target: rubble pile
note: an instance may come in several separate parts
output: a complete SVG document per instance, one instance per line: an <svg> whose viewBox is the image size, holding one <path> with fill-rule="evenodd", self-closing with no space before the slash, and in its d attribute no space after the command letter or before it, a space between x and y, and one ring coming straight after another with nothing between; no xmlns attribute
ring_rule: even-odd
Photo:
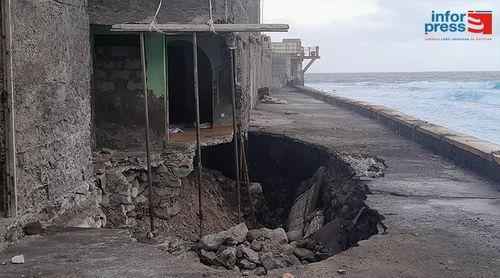
<svg viewBox="0 0 500 278"><path fill-rule="evenodd" d="M243 275L264 275L270 270L315 262L330 257L330 252L312 239L302 239L301 232L293 231L286 233L283 228L271 229L265 228L249 230L244 222L240 224L232 227L229 230L205 236L201 239L198 252L201 262L212 267L241 271Z"/></svg>

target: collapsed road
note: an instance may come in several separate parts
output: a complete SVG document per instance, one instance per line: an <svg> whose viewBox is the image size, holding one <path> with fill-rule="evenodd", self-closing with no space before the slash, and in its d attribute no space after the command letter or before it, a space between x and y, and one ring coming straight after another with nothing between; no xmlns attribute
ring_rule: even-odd
<svg viewBox="0 0 500 278"><path fill-rule="evenodd" d="M349 111L313 99L293 89L288 88L279 93L279 98L286 100L288 104L260 104L253 112L251 123L251 135L267 134L320 146L332 153L337 153L356 170L357 177L370 188L371 194L367 194L366 205L385 216L386 234L375 235L356 246L323 261L273 270L266 273L272 277L280 277L285 273L290 273L296 277L333 277L337 276L362 277L494 277L500 273L500 240L498 234L500 226L500 193L496 184L470 171L457 166L445 158L435 155L417 144L399 136L379 123ZM107 277L133 274L137 276L234 277L238 273L204 266L197 258L185 253L175 257L151 245L138 243L124 230L90 230L62 231L42 237L38 236L29 237L16 244L8 246L0 255L0 263L9 262L14 255L24 254L26 258L24 264L3 264L0 268L5 275L16 275L66 277L89 277L97 275ZM371 166L382 164L373 175L372 167L363 169L366 160L372 161Z"/></svg>

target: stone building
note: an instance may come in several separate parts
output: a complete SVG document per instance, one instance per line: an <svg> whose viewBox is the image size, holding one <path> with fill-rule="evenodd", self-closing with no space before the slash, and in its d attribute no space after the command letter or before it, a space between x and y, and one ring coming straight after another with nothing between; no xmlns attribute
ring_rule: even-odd
<svg viewBox="0 0 500 278"><path fill-rule="evenodd" d="M108 199L102 182L122 179L126 193L118 203L124 214L134 215L132 205L140 195L132 183L143 180L145 168L143 156L144 104L139 39L138 33L117 33L111 31L111 24L149 22L153 20L160 1L154 0L139 1L89 0L60 1L11 0L2 2L2 30L11 32L2 43L2 64L7 65L8 57L12 57L13 71L3 73L2 87L3 111L0 115L2 183L0 187L2 210L0 214L11 217L0 219L5 230L18 228L40 218L48 225L90 227L105 227L110 214L104 208L115 201ZM161 150L165 127L163 106L166 88L169 92L171 127L191 129L193 122L192 73L192 42L190 36L147 33L145 41L151 132L155 149L153 171L162 175L169 185L180 183L193 169L194 148L181 144L187 138L180 136L177 143ZM257 99L256 94L259 88L271 86L271 56L259 33L240 33L218 34L199 34L199 45L200 114L208 133L227 141L232 139L225 128L231 125L231 96L228 41L236 41L236 98L238 117L244 129L248 127L250 110ZM157 23L206 23L211 18L213 22L244 23L260 23L260 0L250 0L206 1L172 0L163 2L156 17ZM122 166L128 176L105 176L108 172ZM109 154L111 149L114 157L100 165L101 154ZM15 138L15 144L6 150L5 138ZM5 99L12 95L13 110L5 109L9 104ZM5 165L16 162L16 167L7 171ZM4 81L13 82L13 89L9 91ZM208 140L203 144L217 144L217 140ZM115 161L128 161L125 166ZM9 37L13 51L9 53ZM136 159L128 159L133 151ZM127 219L124 227L133 222ZM5 124L13 121L13 127ZM174 169L164 169L174 165Z"/></svg>

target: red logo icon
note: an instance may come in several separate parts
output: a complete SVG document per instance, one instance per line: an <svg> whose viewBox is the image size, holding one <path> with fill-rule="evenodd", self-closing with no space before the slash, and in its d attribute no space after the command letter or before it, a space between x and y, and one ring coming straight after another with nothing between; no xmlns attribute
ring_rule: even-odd
<svg viewBox="0 0 500 278"><path fill-rule="evenodd" d="M492 11L468 11L468 31L472 33L483 34L492 34L492 27L493 23L492 16Z"/></svg>

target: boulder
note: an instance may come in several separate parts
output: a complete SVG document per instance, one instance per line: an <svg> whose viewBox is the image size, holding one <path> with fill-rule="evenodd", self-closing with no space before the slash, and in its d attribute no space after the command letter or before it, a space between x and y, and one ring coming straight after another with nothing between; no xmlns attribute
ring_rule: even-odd
<svg viewBox="0 0 500 278"><path fill-rule="evenodd" d="M246 259L244 259L240 261L239 264L242 268L251 270L256 268L258 266L255 263L250 261Z"/></svg>
<svg viewBox="0 0 500 278"><path fill-rule="evenodd" d="M314 253L311 250L303 248L296 248L294 252L294 256L295 254L299 259L304 260L308 262L314 262L316 261Z"/></svg>
<svg viewBox="0 0 500 278"><path fill-rule="evenodd" d="M256 251L257 252L258 252L262 250L262 244L256 240L253 240L250 246L252 250Z"/></svg>
<svg viewBox="0 0 500 278"><path fill-rule="evenodd" d="M267 271L274 270L272 269L284 268L288 266L288 262L287 264L288 259L286 255L280 254L276 255L271 252L264 252L260 257L262 264Z"/></svg>
<svg viewBox="0 0 500 278"><path fill-rule="evenodd" d="M204 249L213 251L216 250L221 245L225 242L227 236L225 231L215 234L209 235L202 237L201 242L202 244Z"/></svg>
<svg viewBox="0 0 500 278"><path fill-rule="evenodd" d="M286 233L288 238L289 243L290 242L297 241L302 239L302 233L299 231L290 231Z"/></svg>
<svg viewBox="0 0 500 278"><path fill-rule="evenodd" d="M305 234L305 237L307 237L312 234L319 230L323 227L325 219L325 218L322 211L321 210L317 212L316 212L312 219L307 226Z"/></svg>
<svg viewBox="0 0 500 278"><path fill-rule="evenodd" d="M201 250L201 261L209 265L213 265L217 263L217 259L216 261L217 255L214 253L216 252L209 251L202 249Z"/></svg>
<svg viewBox="0 0 500 278"><path fill-rule="evenodd" d="M283 244L280 249L281 252L286 255L292 255L294 252L296 248L295 243L291 244Z"/></svg>
<svg viewBox="0 0 500 278"><path fill-rule="evenodd" d="M242 272L242 275L245 276L261 276L266 274L267 273L265 268L263 267L258 267L252 270L246 270Z"/></svg>
<svg viewBox="0 0 500 278"><path fill-rule="evenodd" d="M270 238L271 236L272 230L271 230L267 228L260 228L262 229L257 229L249 230L247 236L249 241L258 240L256 239L264 238L262 239Z"/></svg>
<svg viewBox="0 0 500 278"><path fill-rule="evenodd" d="M228 247L218 255L217 256L217 260L220 264L228 269L233 269L237 262L236 249L237 248L232 247Z"/></svg>
<svg viewBox="0 0 500 278"><path fill-rule="evenodd" d="M259 258L259 254L250 248L244 245L240 245L238 248L237 253L240 253L242 258L244 258L254 263L258 264L262 263L261 262Z"/></svg>
<svg viewBox="0 0 500 278"><path fill-rule="evenodd" d="M288 238L284 229L282 228L278 228L273 230L272 230L270 239L281 244L284 244L288 242Z"/></svg>
<svg viewBox="0 0 500 278"><path fill-rule="evenodd" d="M248 229L245 223L241 223L237 225L230 228L227 232L226 236L228 241L237 242L237 243L241 243L245 241L247 237Z"/></svg>
<svg viewBox="0 0 500 278"><path fill-rule="evenodd" d="M316 247L316 242L314 240L310 239L304 239L297 241L296 246L299 248L304 248L312 250Z"/></svg>

